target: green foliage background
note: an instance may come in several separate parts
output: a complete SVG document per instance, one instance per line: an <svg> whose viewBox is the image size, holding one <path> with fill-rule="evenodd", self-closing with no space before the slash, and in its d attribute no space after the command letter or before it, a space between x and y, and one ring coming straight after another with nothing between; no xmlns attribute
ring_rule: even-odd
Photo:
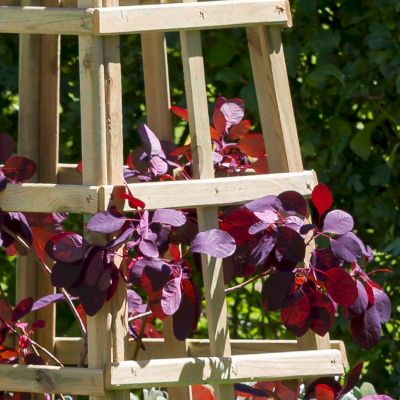
<svg viewBox="0 0 400 400"><path fill-rule="evenodd" d="M375 267L391 267L394 273L378 277L391 297L393 308L393 318L384 328L384 335L380 343L371 351L362 351L348 336L349 323L344 319L337 323L333 337L345 339L351 361L362 359L369 361L364 378L374 383L379 391L400 399L400 280L399 263L400 255L399 178L400 144L400 3L396 0L294 0L292 4L294 27L284 32L285 50L304 163L306 167L316 169L320 181L329 184L335 196L335 207L346 209L354 215L359 235L376 250ZM218 95L229 97L241 97L246 101L247 115L257 125L257 108L244 29L203 32L203 43L210 102ZM62 67L61 161L79 161L79 90L77 59L77 38L63 36ZM137 122L145 120L144 93L139 36L125 36L120 39L123 58L124 132L127 150L137 143L135 128ZM259 296L249 288L229 299L232 318L232 335L240 337L286 337L286 332L279 326L277 316L261 314ZM18 61L18 37L1 35L0 40L0 129L15 135L18 109ZM185 106L178 35L168 33L171 91L173 103ZM0 273L3 287L12 297L13 263L1 256Z"/></svg>

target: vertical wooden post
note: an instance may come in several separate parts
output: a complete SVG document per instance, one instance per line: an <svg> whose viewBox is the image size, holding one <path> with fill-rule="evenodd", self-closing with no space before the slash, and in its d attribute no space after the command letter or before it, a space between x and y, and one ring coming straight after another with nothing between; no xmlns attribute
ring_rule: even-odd
<svg viewBox="0 0 400 400"><path fill-rule="evenodd" d="M279 27L258 26L253 28L247 28L248 43L261 122L267 153L270 172L289 172L302 171L303 167L292 103L290 93L284 54Z"/></svg>
<svg viewBox="0 0 400 400"><path fill-rule="evenodd" d="M60 39L58 35L20 35L19 82L20 107L19 114L18 153L34 160L37 164L38 169L35 177L36 181L49 183L56 182L58 158L59 119L58 115L59 99L59 75ZM17 265L17 300L26 297L38 298L54 292L54 288L51 284L49 277L37 266L31 257L19 257ZM29 318L46 320L46 329L38 330L36 334L36 340L47 349L53 352L55 333L55 306L48 306ZM58 0L45 0L44 5L58 6ZM38 5L38 3L24 1L21 5Z"/></svg>
<svg viewBox="0 0 400 400"><path fill-rule="evenodd" d="M141 40L143 64L147 118L147 123L160 140L168 140L173 141L170 107L170 98L167 53L165 34L161 32L147 32L141 34ZM165 352L164 357L183 357L187 356L188 344L184 341L179 341L174 337L173 330L172 318L168 317L163 323L163 334L165 342ZM170 398L176 400L191 400L191 386L169 387L168 392ZM158 1L142 1L141 3L151 4ZM162 0L157 2L165 3Z"/></svg>
<svg viewBox="0 0 400 400"><path fill-rule="evenodd" d="M265 141L270 172L289 172L302 171L303 167L295 120L288 79L280 31L280 27L263 27L247 28L248 43L257 97L262 128ZM304 336L298 339L298 343L301 350L322 349L330 349L329 334L322 337L309 330Z"/></svg>
<svg viewBox="0 0 400 400"><path fill-rule="evenodd" d="M206 179L215 177L212 157L205 78L201 44L200 31L189 31L180 33L186 96L189 114L189 125L191 137L193 160L193 170L194 178ZM229 330L227 316L227 308L224 290L224 283L222 265L222 260L202 255L202 267L205 292L207 317L211 356L231 356ZM200 232L218 227L218 210L214 207L196 209ZM214 390L216 399L225 400L234 400L233 384L215 386Z"/></svg>
<svg viewBox="0 0 400 400"><path fill-rule="evenodd" d="M121 82L119 52L119 37L105 39L80 36L79 41L80 75L83 174L83 184L101 185L108 184L122 184L123 153L122 126L122 109ZM96 316L88 318L88 361L89 367L104 368L114 361L118 361L126 358L128 328L127 330L126 289L122 283L112 299L103 306ZM129 399L129 391L106 392L106 398ZM91 0L78 0L78 7L102 7L101 1ZM111 1L103 4L108 6L116 4Z"/></svg>

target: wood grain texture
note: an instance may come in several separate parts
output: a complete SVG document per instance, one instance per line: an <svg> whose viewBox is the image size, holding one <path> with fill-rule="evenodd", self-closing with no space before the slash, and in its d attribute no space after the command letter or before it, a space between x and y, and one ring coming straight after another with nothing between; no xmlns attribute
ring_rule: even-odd
<svg viewBox="0 0 400 400"><path fill-rule="evenodd" d="M260 26L247 28L248 43L259 109L261 124L267 151L269 168L271 173L303 171L303 167L289 86L284 54L279 27L272 27Z"/></svg>
<svg viewBox="0 0 400 400"><path fill-rule="evenodd" d="M169 359L155 359L147 361L127 361L111 365L110 370L105 373L105 384L107 389L118 389L137 388L157 385L161 386L182 385L187 385L195 383L208 383L214 385L246 381L257 381L289 379L299 377L305 377L309 378L324 376L340 375L344 373L340 350L312 350L310 351L298 351L283 353L240 355L228 357L208 357ZM221 400L227 397L216 397Z"/></svg>
<svg viewBox="0 0 400 400"><path fill-rule="evenodd" d="M239 339L230 339L232 355L238 355L268 353L276 353L302 350L296 340L261 340ZM64 364L74 364L79 357L79 353L82 345L82 338L73 338L57 337L55 343L55 354ZM166 354L166 346L164 338L151 339L144 337L143 342L146 349L138 353L138 360L144 360L164 358ZM209 339L187 339L187 352L190 357L205 357L209 355ZM343 341L335 340L330 340L330 347L340 351L342 355L342 360L345 367L349 366ZM129 343L129 354L133 354L135 342L130 340Z"/></svg>
<svg viewBox="0 0 400 400"><path fill-rule="evenodd" d="M166 208L191 208L196 207L219 206L230 204L240 204L266 195L277 194L287 190L295 190L304 195L309 195L315 185L313 170L304 172L258 175L239 177L232 177L183 181L154 182L129 184L130 190L145 203L147 209ZM99 208L106 208L108 203L112 200L113 187L109 186L100 187L100 202L104 204ZM129 210L127 203L124 210Z"/></svg>
<svg viewBox="0 0 400 400"><path fill-rule="evenodd" d="M200 31L180 32L180 37L184 75L185 90L189 117L189 124L193 162L193 178L198 179L214 179L214 171L211 144L209 129L208 109L205 76ZM224 289L224 280L222 266L222 260L202 254L201 259L209 339L210 339L210 355L215 356L230 356L231 352L229 340L230 340L227 316L227 308ZM218 208L209 206L204 208L197 208L197 215L199 231L203 231L218 228ZM215 398L229 400L234 398L233 386L228 384L214 386Z"/></svg>
<svg viewBox="0 0 400 400"><path fill-rule="evenodd" d="M0 33L39 34L52 34L75 35L91 35L93 28L93 10L84 10L38 7L30 7L28 6L23 8L10 6L0 6Z"/></svg>
<svg viewBox="0 0 400 400"><path fill-rule="evenodd" d="M284 0L227 0L223 1L213 1L199 2L194 4L186 3L180 4L131 6L109 9L99 9L95 10L94 31L97 35L136 33L151 31L175 31L230 28L240 26L246 26L262 24L275 24L286 25L288 20L285 2Z"/></svg>
<svg viewBox="0 0 400 400"><path fill-rule="evenodd" d="M9 185L0 195L0 207L5 211L38 212L57 212L88 213L93 214L99 211L99 201L98 196L99 188L95 186L63 185L49 184L37 184L23 183L25 184Z"/></svg>
<svg viewBox="0 0 400 400"><path fill-rule="evenodd" d="M62 393L100 396L104 394L103 369L73 368L65 368L49 366L2 365L0 365L0 386L2 390L14 392L43 393Z"/></svg>

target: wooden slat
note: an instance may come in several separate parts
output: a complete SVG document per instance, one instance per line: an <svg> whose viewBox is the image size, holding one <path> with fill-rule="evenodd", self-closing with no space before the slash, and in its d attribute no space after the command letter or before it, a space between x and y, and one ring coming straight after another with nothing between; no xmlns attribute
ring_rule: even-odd
<svg viewBox="0 0 400 400"><path fill-rule="evenodd" d="M233 355L287 352L301 350L297 340L255 340L231 339L231 349ZM82 338L70 338L58 337L55 341L55 355L65 364L72 364L77 362L82 345ZM152 339L144 338L143 343L146 350L140 350L138 354L138 360L145 360L161 358L165 357L167 349L164 339ZM205 357L209 355L209 339L188 339L187 344L188 348L187 352L190 357ZM344 367L348 367L345 346L343 342L338 340L331 340L330 343L331 348L341 351ZM129 341L129 354L133 354L137 342Z"/></svg>
<svg viewBox="0 0 400 400"><path fill-rule="evenodd" d="M192 171L194 179L214 179L214 170L209 129L208 109L204 66L202 52L200 32L196 31L180 32L185 89L189 118L189 123L193 161ZM227 317L227 308L224 289L224 281L222 265L222 260L202 254L201 259L202 271L206 304L206 311L209 337L210 341L210 355L227 357L231 355L229 329ZM202 208L197 208L199 231L205 231L218 228L218 209L210 206L208 201L208 207ZM229 400L234 398L233 386L228 384L214 386L215 398Z"/></svg>
<svg viewBox="0 0 400 400"><path fill-rule="evenodd" d="M74 35L84 35L91 34L93 29L93 10L90 9L86 10L67 9L39 7L24 7L2 6L0 9L0 33L9 33L53 34Z"/></svg>
<svg viewBox="0 0 400 400"><path fill-rule="evenodd" d="M95 395L100 396L104 394L104 388L103 369L73 368L64 368L48 366L3 365L0 365L0 384L1 390L15 392L44 393L62 393L86 395Z"/></svg>
<svg viewBox="0 0 400 400"><path fill-rule="evenodd" d="M287 25L288 17L286 10L286 2L282 0L227 0L223 1L206 1L193 4L187 3L180 4L131 6L106 9L95 9L94 33L98 35L136 33L151 31L174 31L229 28L240 26L247 26L261 24L274 24Z"/></svg>
<svg viewBox="0 0 400 400"><path fill-rule="evenodd" d="M309 351L299 351L282 353L242 355L227 357L208 357L169 359L159 359L144 361L127 361L111 365L110 370L106 370L105 377L105 384L107 389L118 389L137 388L151 386L187 385L197 383L209 383L214 385L246 381L275 380L288 379L303 377L309 378L314 377L339 375L344 373L340 350L313 350Z"/></svg>
<svg viewBox="0 0 400 400"><path fill-rule="evenodd" d="M82 176L77 170L77 164L71 164L61 163L58 165L57 178L57 183L61 184L76 185L82 185Z"/></svg>
<svg viewBox="0 0 400 400"><path fill-rule="evenodd" d="M213 206L220 206L230 204L240 204L263 196L272 194L276 195L286 190L295 190L304 195L309 195L315 185L315 176L313 171L305 171L296 173L259 175L243 177L235 177L181 181L155 182L131 184L128 186L134 195L144 201L148 209L165 208L187 208ZM106 207L112 194L112 187L102 187L99 195L104 198L105 205L100 207ZM124 208L129 211L129 205Z"/></svg>
<svg viewBox="0 0 400 400"><path fill-rule="evenodd" d="M297 133L287 74L284 55L279 27L270 27L260 26L247 29L249 48L254 80L259 108L260 118L267 151L270 173L303 171L303 167Z"/></svg>
<svg viewBox="0 0 400 400"><path fill-rule="evenodd" d="M98 194L99 188L95 186L62 185L50 184L27 184L9 185L0 195L0 207L5 211L38 212L51 212L62 211L76 213L89 213L93 214L99 211L98 202Z"/></svg>
<svg viewBox="0 0 400 400"><path fill-rule="evenodd" d="M38 181L44 183L57 183L57 178L59 143L59 114L60 92L60 58L61 44L59 35L43 35L40 39L40 111L39 119L40 131L40 141L38 171ZM35 312L37 319L46 321L46 329L41 329L36 332L36 339L41 345L50 350L54 349L54 345L56 330L56 308L54 304ZM41 268L37 268L37 299L55 292L55 287L51 284L50 277ZM57 7L61 1L58 0L43 0L42 5L48 7L52 6ZM52 260L47 260L48 265L52 265Z"/></svg>

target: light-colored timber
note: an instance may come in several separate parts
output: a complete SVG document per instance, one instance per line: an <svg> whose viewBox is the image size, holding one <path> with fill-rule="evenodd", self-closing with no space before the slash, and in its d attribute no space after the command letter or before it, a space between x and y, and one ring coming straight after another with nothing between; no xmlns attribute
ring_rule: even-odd
<svg viewBox="0 0 400 400"><path fill-rule="evenodd" d="M288 25L288 16L286 10L286 4L284 0L226 0L222 1L205 1L193 3L178 3L158 5L148 5L132 6L95 10L94 33L98 35L138 33L150 31L173 31L196 30L230 28L240 26L248 26L260 24L273 24Z"/></svg>
<svg viewBox="0 0 400 400"><path fill-rule="evenodd" d="M47 393L59 393L78 394L96 396L100 396L104 395L104 388L103 369L78 368L72 367L63 368L54 366L36 366L14 365L0 365L0 386L2 390L14 392Z"/></svg>
<svg viewBox="0 0 400 400"><path fill-rule="evenodd" d="M253 381L276 380L303 377L307 378L342 374L344 373L340 350L314 350L312 351L298 351L283 353L241 355L226 357L208 357L165 359L157 359L142 361L127 361L111 365L110 370L106 372L105 383L107 389L118 389L137 388L158 385L167 387L171 385L188 385L196 383L208 383L214 385L247 381Z"/></svg>
<svg viewBox="0 0 400 400"><path fill-rule="evenodd" d="M272 340L230 339L232 355L238 355L268 353L275 353L297 351L301 350L297 340ZM55 355L66 365L75 363L78 357L83 343L81 338L71 338L57 337L55 341ZM166 358L167 351L165 342L163 338L144 338L143 343L146 349L140 351L138 355L138 360L147 360L161 358ZM209 339L187 339L187 352L190 357L206 357L209 353ZM330 340L330 347L340 351L342 355L342 360L345 367L349 367L345 347L343 341L335 340ZM129 341L129 354L133 354L135 343L134 341Z"/></svg>
<svg viewBox="0 0 400 400"><path fill-rule="evenodd" d="M305 195L309 195L315 185L315 175L312 170L303 172L271 174L224 178L204 179L185 181L154 182L130 184L129 188L136 196L144 201L147 209L155 209L162 204L164 208L189 208L205 206L220 206L230 204L240 204L266 195L277 194L287 190L295 190ZM112 191L112 187L105 187L100 189L101 194L104 198L104 202L108 204ZM127 204L124 209L130 210Z"/></svg>
<svg viewBox="0 0 400 400"><path fill-rule="evenodd" d="M94 10L90 9L74 9L42 7L37 6L33 7L27 6L23 8L11 6L0 6L0 33L39 34L86 35L92 34L93 28L93 14Z"/></svg>

